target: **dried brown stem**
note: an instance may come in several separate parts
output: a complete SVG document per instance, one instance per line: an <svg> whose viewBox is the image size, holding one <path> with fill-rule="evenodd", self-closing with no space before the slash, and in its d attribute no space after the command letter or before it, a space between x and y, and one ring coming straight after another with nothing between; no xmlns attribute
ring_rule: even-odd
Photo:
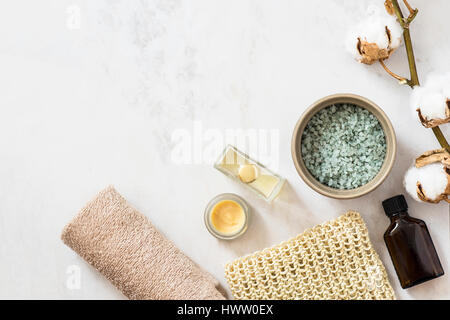
<svg viewBox="0 0 450 320"><path fill-rule="evenodd" d="M410 14L411 15L415 13L413 12L417 12L417 9L413 9L410 5L407 0L403 0L404 3L408 10L409 10Z"/></svg>
<svg viewBox="0 0 450 320"><path fill-rule="evenodd" d="M415 87L413 86L419 85L419 81L415 61L411 38L409 27L409 23L413 20L416 15L418 11L417 9L405 20L402 12L398 3L398 0L392 0L393 8L399 22L403 29L403 35L407 54L409 67L410 71L410 80L406 83L411 87Z"/></svg>
<svg viewBox="0 0 450 320"><path fill-rule="evenodd" d="M379 60L379 61L381 65L387 73L396 79L401 83L407 83L408 80L405 78L396 74L389 69L386 65L382 59Z"/></svg>
<svg viewBox="0 0 450 320"><path fill-rule="evenodd" d="M442 148L444 148L448 151L450 152L450 146L448 143L439 126L437 126L432 128L434 134Z"/></svg>

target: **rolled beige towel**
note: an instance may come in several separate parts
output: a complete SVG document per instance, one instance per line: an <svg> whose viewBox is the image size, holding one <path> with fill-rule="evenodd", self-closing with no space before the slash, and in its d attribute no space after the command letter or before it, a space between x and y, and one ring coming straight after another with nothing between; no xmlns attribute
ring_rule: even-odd
<svg viewBox="0 0 450 320"><path fill-rule="evenodd" d="M108 187L84 207L74 219L63 229L61 240L97 269L119 289L128 299L184 299L189 300L212 299L224 299L223 295L217 290L218 282L208 273L202 270L167 239L161 235L146 217L128 204L126 200L112 187Z"/></svg>

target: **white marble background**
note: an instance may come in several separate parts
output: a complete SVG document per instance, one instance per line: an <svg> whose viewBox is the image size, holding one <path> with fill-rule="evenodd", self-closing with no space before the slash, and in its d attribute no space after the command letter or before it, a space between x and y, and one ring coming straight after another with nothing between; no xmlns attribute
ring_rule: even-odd
<svg viewBox="0 0 450 320"><path fill-rule="evenodd" d="M348 24L360 18L369 2L384 1L338 0L306 1L290 0L193 0L189 1L167 0L66 0L18 1L0 2L0 298L120 299L124 298L111 284L60 241L60 231L83 205L105 186L112 184L169 238L226 286L223 274L223 264L234 258L285 240L316 224L335 217L349 209L359 210L368 225L371 238L385 265L398 297L404 299L450 299L450 269L449 212L447 204L429 205L416 203L409 196L410 213L426 221L447 275L408 290L401 290L382 238L388 222L381 208L381 200L402 192L402 177L413 158L422 152L438 146L430 130L423 129L412 116L408 106L410 88L400 86L377 66L368 67L356 64L343 48ZM328 199L311 191L296 173L290 156L290 138L295 122L308 105L327 94L349 92L365 96L380 105L391 119L397 132L399 150L393 171L382 186L364 198L345 201ZM173 165L170 157L173 130L181 128L192 130L194 121L199 121L205 129L258 128L279 130L279 172L290 182L277 201L268 205L208 165ZM448 24L449 0L410 0L420 11L412 29L420 77L431 71L450 70L450 28ZM240 239L230 242L219 241L209 235L202 221L203 208L212 197L222 192L235 192L245 197L254 209L253 220L248 232ZM66 286L68 268L73 265L81 269L81 288L72 290ZM407 73L406 58L402 47L388 63L398 73Z"/></svg>

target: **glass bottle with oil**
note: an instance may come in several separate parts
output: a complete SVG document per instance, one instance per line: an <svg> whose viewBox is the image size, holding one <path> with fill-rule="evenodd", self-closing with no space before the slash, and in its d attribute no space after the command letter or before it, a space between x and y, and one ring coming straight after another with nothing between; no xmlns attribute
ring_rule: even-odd
<svg viewBox="0 0 450 320"><path fill-rule="evenodd" d="M216 169L247 187L267 201L270 202L276 198L280 192L284 184L285 180L275 173L233 146L229 145L228 144L214 165Z"/></svg>
<svg viewBox="0 0 450 320"><path fill-rule="evenodd" d="M442 276L444 272L432 240L427 227L424 221L409 216L407 211L408 207L405 199L403 195L399 195L383 201L382 205L386 214L390 219L391 223L384 235L384 239L401 285L405 289L435 278Z"/></svg>

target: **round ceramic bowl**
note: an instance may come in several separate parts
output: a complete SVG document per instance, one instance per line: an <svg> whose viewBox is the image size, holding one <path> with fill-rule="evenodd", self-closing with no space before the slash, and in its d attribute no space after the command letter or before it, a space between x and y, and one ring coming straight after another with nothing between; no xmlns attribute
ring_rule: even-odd
<svg viewBox="0 0 450 320"><path fill-rule="evenodd" d="M349 199L362 196L372 191L382 183L388 175L392 168L395 160L397 147L395 133L392 124L381 108L371 101L363 97L352 94L335 94L323 98L315 102L305 111L296 124L293 134L291 144L291 151L293 160L297 171L306 184L318 193L332 198L341 199ZM301 141L303 132L307 124L313 115L322 109L331 105L345 103L353 104L366 109L374 115L379 121L385 134L387 147L385 159L383 164L376 176L366 184L357 188L348 190L331 188L321 183L313 177L306 167L302 158L301 149Z"/></svg>

